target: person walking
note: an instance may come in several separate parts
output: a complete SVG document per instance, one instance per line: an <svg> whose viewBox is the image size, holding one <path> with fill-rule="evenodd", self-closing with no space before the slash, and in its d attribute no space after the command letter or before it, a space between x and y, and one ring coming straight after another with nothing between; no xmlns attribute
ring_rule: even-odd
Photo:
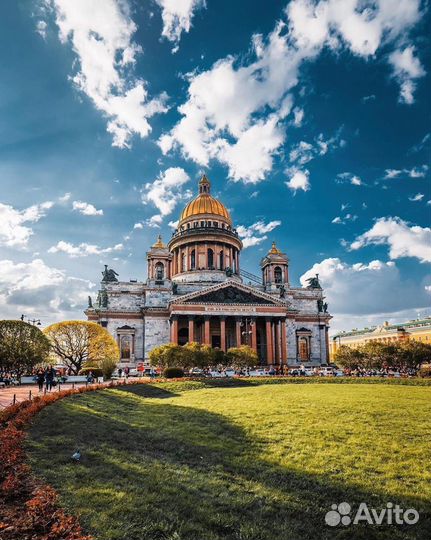
<svg viewBox="0 0 431 540"><path fill-rule="evenodd" d="M53 386L54 380L56 373L56 372L51 364L45 372L45 386L47 391L51 391Z"/></svg>
<svg viewBox="0 0 431 540"><path fill-rule="evenodd" d="M45 374L43 370L41 369L39 369L36 374L36 381L38 385L39 391L40 393L43 389L43 386L45 378Z"/></svg>

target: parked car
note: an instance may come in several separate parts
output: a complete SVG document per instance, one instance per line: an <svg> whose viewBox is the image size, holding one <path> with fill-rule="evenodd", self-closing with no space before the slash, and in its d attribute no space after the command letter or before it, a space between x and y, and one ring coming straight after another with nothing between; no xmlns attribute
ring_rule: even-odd
<svg viewBox="0 0 431 540"><path fill-rule="evenodd" d="M269 375L268 374L265 369L255 369L249 371L249 376L254 377L265 376Z"/></svg>
<svg viewBox="0 0 431 540"><path fill-rule="evenodd" d="M189 374L190 376L199 377L203 377L205 376L205 372L202 369L198 368L192 368L189 370Z"/></svg>
<svg viewBox="0 0 431 540"><path fill-rule="evenodd" d="M235 376L235 370L231 368L228 368L223 371L222 376L228 377L232 377Z"/></svg>
<svg viewBox="0 0 431 540"><path fill-rule="evenodd" d="M334 373L334 368L331 366L323 366L325 367L321 367L318 371L319 375L324 376L332 376Z"/></svg>
<svg viewBox="0 0 431 540"><path fill-rule="evenodd" d="M212 377L222 377L224 376L222 372L218 370L210 370L208 373L209 376Z"/></svg>

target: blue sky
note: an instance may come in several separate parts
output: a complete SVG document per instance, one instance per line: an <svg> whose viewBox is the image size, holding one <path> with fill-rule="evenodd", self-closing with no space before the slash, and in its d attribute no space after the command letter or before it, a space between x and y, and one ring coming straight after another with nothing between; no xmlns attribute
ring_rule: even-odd
<svg viewBox="0 0 431 540"><path fill-rule="evenodd" d="M146 279L146 250L160 232L167 239L183 205L195 193L198 177L204 170L212 181L213 193L227 205L246 246L242 253L242 268L258 274L259 261L274 240L289 255L292 286L301 286L308 274L319 272L333 316L333 330L367 326L386 320L399 321L430 313L431 284L430 175L430 85L429 8L417 0L358 2L351 0L306 0L258 2L201 0L44 0L2 2L0 22L0 317L17 318L22 313L44 321L81 317L88 293L94 295L103 263L114 267L123 279Z"/></svg>

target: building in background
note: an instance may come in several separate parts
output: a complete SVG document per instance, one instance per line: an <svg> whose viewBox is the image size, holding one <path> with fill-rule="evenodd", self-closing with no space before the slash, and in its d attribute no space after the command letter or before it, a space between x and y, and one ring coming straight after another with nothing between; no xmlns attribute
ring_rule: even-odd
<svg viewBox="0 0 431 540"><path fill-rule="evenodd" d="M343 345L354 347L360 346L370 341L377 341L385 343L391 343L404 340L416 340L431 344L431 317L427 317L423 319L411 320L403 323L395 324L389 324L386 320L382 325L374 327L357 330L356 329L349 332L341 332L331 337L330 350L332 356L338 348Z"/></svg>
<svg viewBox="0 0 431 540"><path fill-rule="evenodd" d="M316 366L327 363L329 358L329 344L328 331L330 318L317 275L309 280L305 288L292 287L289 280L289 258L274 245L261 261L261 277L242 270L239 265L242 243L225 206L211 195L211 184L204 174L199 183L199 193L182 211L178 225L167 245L159 238L147 253L148 273L146 282L118 281L118 274L105 266L98 296L95 302L89 297L89 307L85 312L89 320L97 322L108 329L117 341L121 352L121 364L132 366L147 359L153 347L171 342L182 345L194 341L226 350L246 343L256 350L261 365L296 366L301 364Z"/></svg>

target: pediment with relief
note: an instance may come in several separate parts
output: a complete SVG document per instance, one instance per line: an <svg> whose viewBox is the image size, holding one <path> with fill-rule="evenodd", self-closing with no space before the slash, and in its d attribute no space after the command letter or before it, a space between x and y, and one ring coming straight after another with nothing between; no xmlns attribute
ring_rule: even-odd
<svg viewBox="0 0 431 540"><path fill-rule="evenodd" d="M286 306L286 303L277 298L260 291L255 291L250 287L231 282L231 283L210 287L203 291L199 291L178 297L170 303L177 304L204 304L208 303L215 304L268 305L281 305Z"/></svg>

